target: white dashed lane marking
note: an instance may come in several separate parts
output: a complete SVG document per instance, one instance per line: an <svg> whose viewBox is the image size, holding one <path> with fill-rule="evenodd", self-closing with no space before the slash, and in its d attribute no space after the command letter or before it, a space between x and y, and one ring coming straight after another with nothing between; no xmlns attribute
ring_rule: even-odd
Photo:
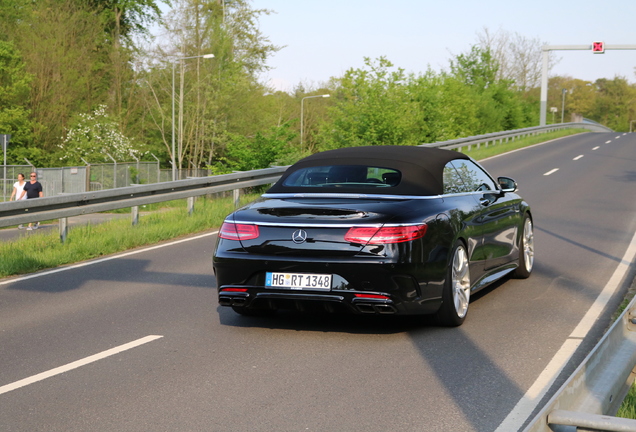
<svg viewBox="0 0 636 432"><path fill-rule="evenodd" d="M79 360L21 380L4 386L0 386L0 394L6 393L14 390L43 380L86 365L94 362L131 349L163 337L160 335L150 335L145 337L128 343Z"/></svg>

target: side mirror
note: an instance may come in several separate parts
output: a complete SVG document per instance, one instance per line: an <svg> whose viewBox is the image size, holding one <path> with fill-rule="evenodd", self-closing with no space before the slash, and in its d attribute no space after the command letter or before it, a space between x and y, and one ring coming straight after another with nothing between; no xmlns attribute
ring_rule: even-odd
<svg viewBox="0 0 636 432"><path fill-rule="evenodd" d="M506 193L511 193L517 191L518 187L516 181L511 178L507 177L498 177L498 182L501 189L501 192Z"/></svg>

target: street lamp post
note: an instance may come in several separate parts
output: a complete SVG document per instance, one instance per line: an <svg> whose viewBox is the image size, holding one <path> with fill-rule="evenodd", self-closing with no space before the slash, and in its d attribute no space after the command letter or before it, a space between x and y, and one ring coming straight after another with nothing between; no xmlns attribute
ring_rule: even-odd
<svg viewBox="0 0 636 432"><path fill-rule="evenodd" d="M308 96L301 99L301 112L300 117L301 115L300 124L300 144L301 152L303 149L303 144L304 122L304 110L303 108L304 100L310 98L326 98L330 97L330 94L326 94L322 95Z"/></svg>
<svg viewBox="0 0 636 432"><path fill-rule="evenodd" d="M3 180L2 184L3 194L3 201L6 201L6 189L7 181L6 183L7 171L7 157L6 159L7 146L9 139L10 135L2 134L0 136L2 140L2 145L4 158L3 167ZM16 197L17 201L18 197Z"/></svg>
<svg viewBox="0 0 636 432"><path fill-rule="evenodd" d="M176 62L179 61L196 58L213 58L215 54L205 54L205 55L182 57L175 59L172 64L172 155L171 159L172 167L172 181L176 181L176 173L177 165L176 167L175 134L175 70Z"/></svg>
<svg viewBox="0 0 636 432"><path fill-rule="evenodd" d="M562 89L562 102L561 119L561 123L564 123L564 111L565 95L567 92L567 90L566 89Z"/></svg>

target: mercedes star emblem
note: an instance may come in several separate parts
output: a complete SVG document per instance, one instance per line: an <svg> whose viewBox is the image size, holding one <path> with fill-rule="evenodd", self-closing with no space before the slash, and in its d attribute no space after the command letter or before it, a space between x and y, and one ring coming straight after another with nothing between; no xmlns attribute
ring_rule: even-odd
<svg viewBox="0 0 636 432"><path fill-rule="evenodd" d="M307 239L307 232L301 229L294 231L292 235L292 241L297 244L301 244L304 243Z"/></svg>

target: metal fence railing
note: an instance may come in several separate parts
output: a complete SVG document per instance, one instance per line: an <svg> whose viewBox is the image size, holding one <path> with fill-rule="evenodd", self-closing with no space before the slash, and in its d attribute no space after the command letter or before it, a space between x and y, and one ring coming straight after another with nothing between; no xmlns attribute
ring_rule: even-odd
<svg viewBox="0 0 636 432"><path fill-rule="evenodd" d="M475 145L478 149L482 144L486 146L492 144L503 143L530 136L534 136L559 130L566 129L585 129L594 132L614 132L611 129L594 122L585 121L577 123L565 123L519 129L515 130L491 133L487 134L456 139L422 145L428 147L437 147L447 149L457 149L461 152L463 147L467 147L469 151Z"/></svg>

